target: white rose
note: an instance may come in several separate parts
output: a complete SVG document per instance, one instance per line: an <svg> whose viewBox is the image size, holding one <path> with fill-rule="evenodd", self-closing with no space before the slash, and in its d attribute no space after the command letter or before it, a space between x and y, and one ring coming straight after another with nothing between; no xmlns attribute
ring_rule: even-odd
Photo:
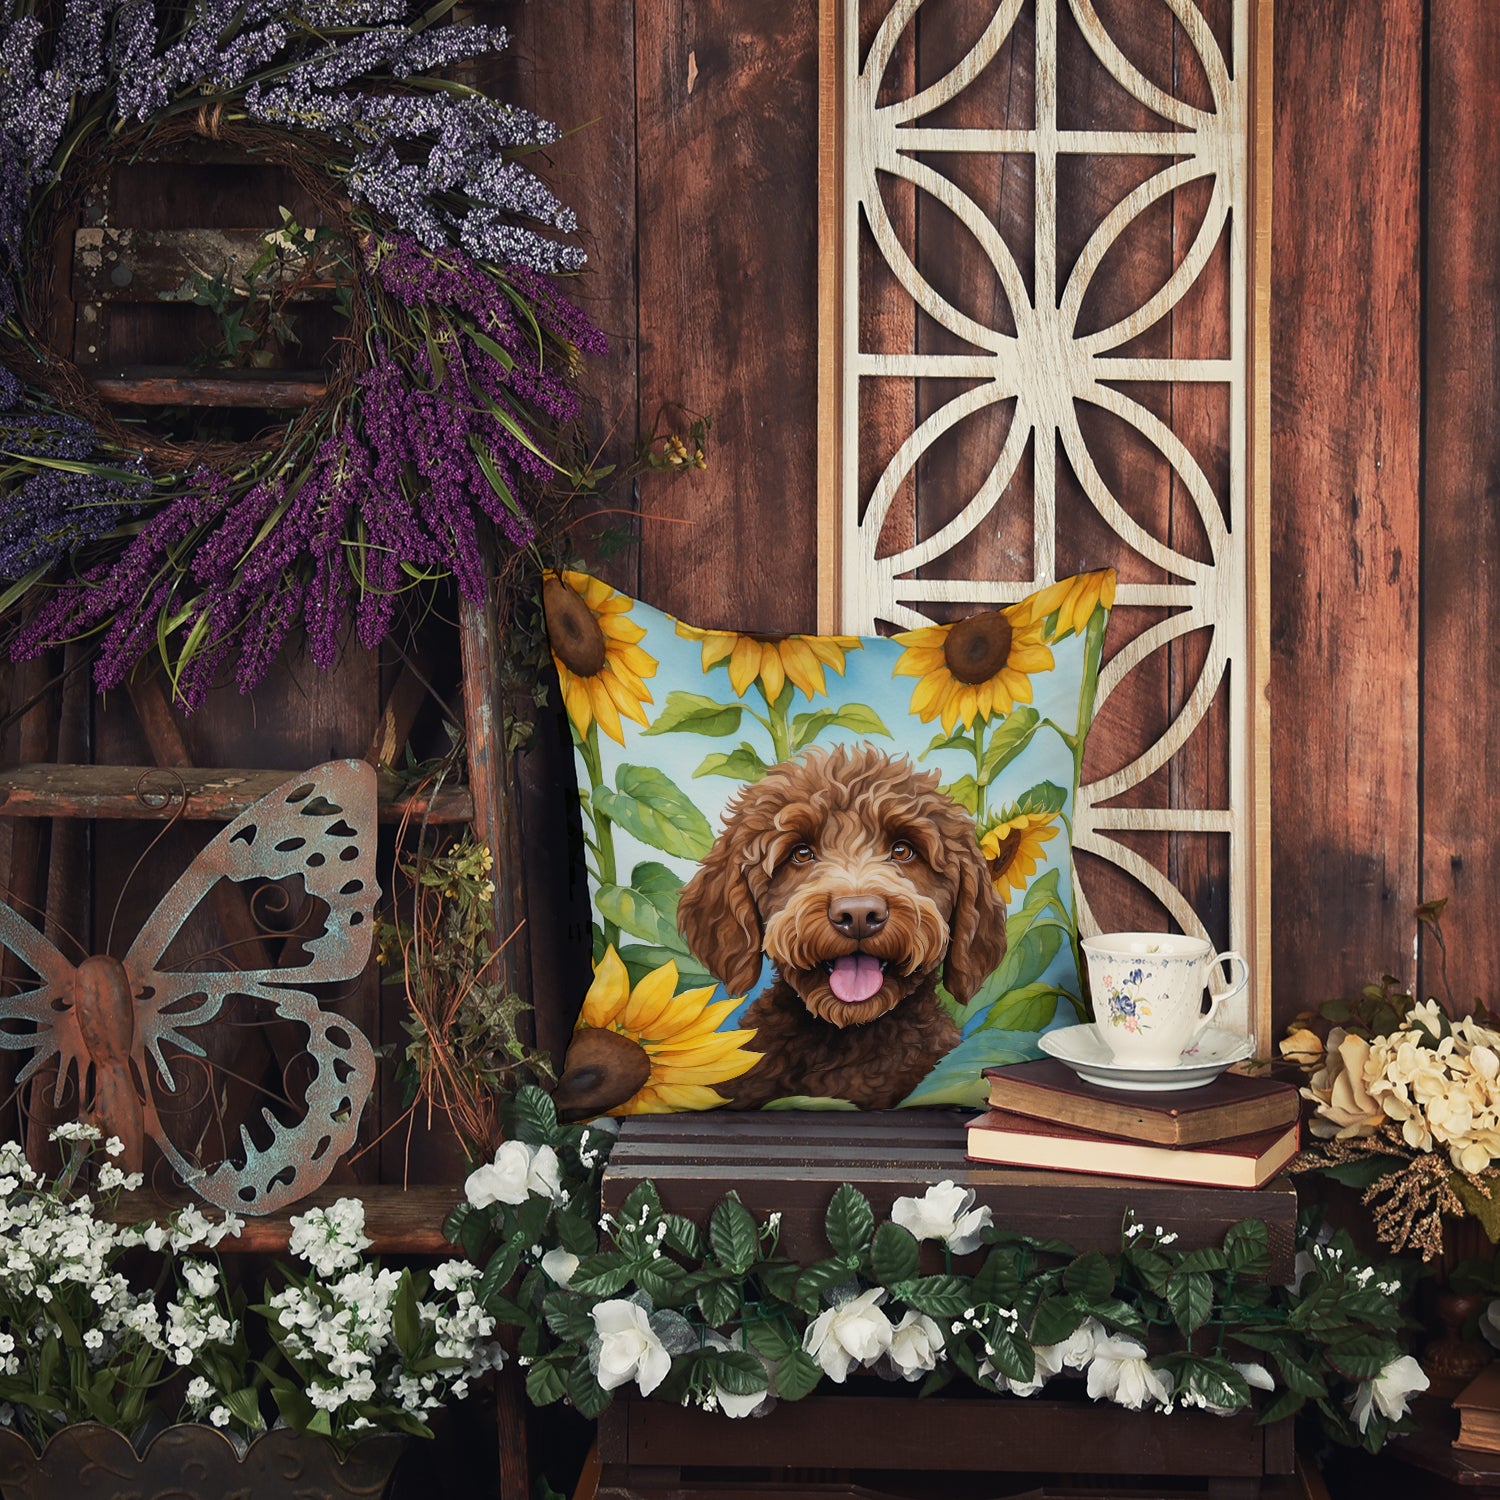
<svg viewBox="0 0 1500 1500"><path fill-rule="evenodd" d="M805 1330L803 1349L816 1360L831 1379L843 1384L852 1365L868 1366L890 1350L894 1331L889 1319L880 1307L887 1294L885 1289L876 1287L827 1309Z"/></svg>
<svg viewBox="0 0 1500 1500"><path fill-rule="evenodd" d="M1050 1379L1066 1368L1082 1370L1088 1367L1101 1338L1106 1337L1104 1328L1094 1319L1087 1317L1069 1337L1053 1344L1034 1347L1035 1370L1030 1382L1020 1382L1008 1377L1001 1377L1004 1384L1013 1394L1023 1397L1033 1395Z"/></svg>
<svg viewBox="0 0 1500 1500"><path fill-rule="evenodd" d="M498 1149L492 1162L477 1168L466 1180L465 1193L470 1205L482 1209L497 1203L520 1205L534 1192L557 1202L560 1194L560 1164L554 1150L549 1146L534 1147L519 1141L505 1141Z"/></svg>
<svg viewBox="0 0 1500 1500"><path fill-rule="evenodd" d="M988 1206L972 1209L975 1193L973 1189L962 1189L950 1180L944 1180L929 1188L921 1198L907 1196L896 1199L891 1214L892 1221L906 1229L918 1240L936 1239L945 1241L954 1254L966 1254L977 1248L980 1242L980 1231L992 1223L992 1215Z"/></svg>
<svg viewBox="0 0 1500 1500"><path fill-rule="evenodd" d="M599 1342L597 1351L591 1351L591 1361L596 1379L603 1389L612 1390L632 1379L636 1380L643 1395L649 1395L669 1373L671 1360L661 1341L651 1328L646 1310L638 1304L621 1298L598 1302L591 1312Z"/></svg>
<svg viewBox="0 0 1500 1500"><path fill-rule="evenodd" d="M559 1248L550 1249L541 1257L540 1264L545 1274L560 1288L567 1288L579 1265L579 1257Z"/></svg>
<svg viewBox="0 0 1500 1500"><path fill-rule="evenodd" d="M893 1330L889 1352L891 1362L907 1381L914 1381L924 1374L934 1369L945 1353L944 1339L940 1327L932 1318L909 1309Z"/></svg>
<svg viewBox="0 0 1500 1500"><path fill-rule="evenodd" d="M1408 1397L1428 1389L1429 1379L1412 1356L1404 1355L1389 1362L1373 1380L1361 1383L1351 1401L1351 1414L1361 1434L1366 1431L1373 1409L1377 1409L1390 1422L1398 1421L1406 1414Z"/></svg>
<svg viewBox="0 0 1500 1500"><path fill-rule="evenodd" d="M1147 1361L1145 1347L1133 1340L1117 1336L1098 1341L1087 1371L1087 1391L1090 1399L1106 1398L1132 1410L1139 1410L1150 1399L1164 1407L1171 1402L1173 1381L1168 1373L1151 1368Z"/></svg>

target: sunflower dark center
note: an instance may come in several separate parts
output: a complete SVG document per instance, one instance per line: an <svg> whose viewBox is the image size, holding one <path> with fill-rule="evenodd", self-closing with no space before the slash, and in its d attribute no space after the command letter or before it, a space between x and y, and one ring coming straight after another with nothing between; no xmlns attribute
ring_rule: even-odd
<svg viewBox="0 0 1500 1500"><path fill-rule="evenodd" d="M953 677L963 683L972 685L984 682L995 676L1008 663L1013 633L1009 622L1002 613L997 611L960 621L950 629L944 641L943 652L946 665Z"/></svg>
<svg viewBox="0 0 1500 1500"><path fill-rule="evenodd" d="M1011 830L1000 843L994 855L990 856L988 862L992 876L999 877L1007 871L1015 858L1021 844L1023 832L1019 827Z"/></svg>
<svg viewBox="0 0 1500 1500"><path fill-rule="evenodd" d="M599 673L606 664L606 640L595 616L585 601L561 580L550 577L544 584L543 603L550 645L559 660L576 675L590 677Z"/></svg>

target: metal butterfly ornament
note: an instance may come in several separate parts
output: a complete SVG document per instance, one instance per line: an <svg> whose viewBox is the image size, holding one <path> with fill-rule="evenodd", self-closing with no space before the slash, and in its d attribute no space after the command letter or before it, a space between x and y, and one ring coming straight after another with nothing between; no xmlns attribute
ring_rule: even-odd
<svg viewBox="0 0 1500 1500"><path fill-rule="evenodd" d="M32 1052L17 1076L20 1086L55 1058L59 1105L71 1074L90 1122L124 1142L123 1166L140 1171L147 1136L192 1191L222 1209L252 1214L277 1212L319 1186L353 1143L375 1076L375 1054L364 1033L343 1017L324 1009L308 986L354 982L369 963L374 926L377 811L375 771L363 761L330 761L284 783L226 824L176 880L122 959L94 955L75 966L12 908L0 903L0 943L37 975L36 983L0 1000L0 1048ZM208 1055L190 1033L217 1019L232 996L266 1008L273 1019L306 1029L301 1051L310 1070L302 1119L290 1124L261 1109L270 1143L258 1145L244 1121L239 1130L243 1163L225 1158L206 1170L192 1161L164 1126L155 1091L177 1096L179 1084L164 1046L203 1060ZM207 971L167 966L174 941L218 881L290 881L298 877L321 917L321 932L295 936L307 961L266 968L234 969L218 958Z"/></svg>

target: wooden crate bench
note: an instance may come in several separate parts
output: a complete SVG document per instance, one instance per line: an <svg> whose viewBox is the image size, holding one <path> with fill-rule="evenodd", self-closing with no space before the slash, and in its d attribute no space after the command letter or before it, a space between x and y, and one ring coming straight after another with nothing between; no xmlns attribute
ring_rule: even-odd
<svg viewBox="0 0 1500 1500"><path fill-rule="evenodd" d="M1259 1427L1250 1413L1223 1419L1200 1413L1141 1414L1079 1398L1008 1400L957 1390L917 1402L909 1391L869 1381L778 1406L765 1418L739 1421L617 1393L600 1424L601 1500L667 1500L771 1494L873 1495L900 1492L927 1474L943 1474L939 1492L966 1474L1035 1475L1031 1495L1046 1495L1048 1476L1146 1475L1178 1495L1183 1478L1201 1478L1197 1492L1221 1500L1258 1495L1262 1476L1293 1472L1291 1423ZM624 1123L604 1179L604 1206L615 1213L639 1181L655 1181L665 1207L702 1222L731 1187L755 1216L781 1213L781 1247L800 1260L826 1256L823 1219L831 1193L843 1182L860 1189L883 1217L895 1199L946 1178L972 1189L1005 1229L1067 1240L1078 1249L1116 1252L1125 1211L1179 1235L1182 1248L1219 1244L1228 1227L1251 1216L1267 1223L1274 1280L1291 1280L1297 1197L1284 1179L1256 1192L1198 1188L1083 1175L1008 1170L966 1162L962 1113L897 1111L867 1114L802 1112L633 1117Z"/></svg>
<svg viewBox="0 0 1500 1500"><path fill-rule="evenodd" d="M978 1202L990 1206L996 1224L1018 1232L1067 1240L1080 1251L1118 1252L1122 1220L1129 1207L1145 1222L1179 1233L1179 1249L1219 1245L1229 1226L1250 1217L1267 1222L1274 1282L1289 1282L1293 1271L1296 1193L1284 1177L1258 1191L1213 1189L1057 1172L1010 1170L966 1161L963 1123L973 1115L948 1111L828 1112L772 1112L634 1116L624 1123L603 1181L604 1207L616 1212L637 1182L655 1180L666 1208L705 1223L713 1207L732 1187L756 1217L781 1212L781 1246L796 1259L821 1259L828 1253L822 1223L831 1192L847 1181L866 1195L880 1219L898 1196L917 1194L944 1178L975 1190Z"/></svg>

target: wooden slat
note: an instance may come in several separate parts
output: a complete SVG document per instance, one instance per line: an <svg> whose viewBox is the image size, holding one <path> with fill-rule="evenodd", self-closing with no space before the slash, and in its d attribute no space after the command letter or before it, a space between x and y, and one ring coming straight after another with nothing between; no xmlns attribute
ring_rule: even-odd
<svg viewBox="0 0 1500 1500"><path fill-rule="evenodd" d="M979 1202L990 1204L997 1225L1041 1237L1061 1237L1082 1250L1117 1251L1125 1212L1179 1233L1184 1249L1219 1245L1228 1228L1246 1218L1263 1218L1270 1234L1273 1281L1291 1279L1297 1194L1285 1177L1258 1191L1190 1187L1129 1179L1006 1169L969 1163L964 1157L963 1113L895 1111L863 1113L785 1113L639 1116L625 1120L604 1178L604 1207L616 1212L638 1181L655 1180L665 1206L702 1222L731 1187L757 1216L781 1213L781 1245L791 1256L811 1260L827 1255L822 1219L836 1186L850 1182L869 1198L878 1216L887 1214L896 1197L924 1192L927 1186L945 1178L975 1190Z"/></svg>
<svg viewBox="0 0 1500 1500"><path fill-rule="evenodd" d="M1422 897L1452 896L1447 976L1460 1003L1479 995L1493 1001L1500 967L1500 860L1496 860L1492 813L1496 767L1500 765L1500 581L1493 566L1500 553L1500 447L1495 416L1500 404L1500 217L1493 211L1493 187L1500 164L1500 114L1492 106L1500 67L1500 7L1459 0L1431 0L1429 40L1426 329L1427 375L1423 531ZM1424 953L1420 994L1445 994L1438 952L1429 942Z"/></svg>
<svg viewBox="0 0 1500 1500"><path fill-rule="evenodd" d="M278 1253L286 1251L291 1219L315 1208L327 1208L342 1196L358 1196L365 1204L365 1234L372 1242L369 1252L459 1256L463 1253L442 1236L442 1223L462 1197L462 1186L445 1184L410 1186L368 1184L355 1187L324 1186L281 1214L245 1217L245 1228L239 1236L222 1240L218 1253ZM114 1223L126 1225L161 1219L174 1210L192 1202L202 1209L202 1201L185 1194L168 1197L144 1189L121 1194L111 1216ZM210 1218L219 1217L213 1209L207 1209Z"/></svg>
<svg viewBox="0 0 1500 1500"><path fill-rule="evenodd" d="M1412 982L1410 912L1418 897L1418 618L1420 370L1419 252L1423 15L1421 0L1332 8L1321 0L1281 0L1276 18L1275 199L1277 242L1272 309L1272 462L1277 498L1272 515L1272 660L1275 984L1278 1023L1319 998L1353 992L1384 968Z"/></svg>
<svg viewBox="0 0 1500 1500"><path fill-rule="evenodd" d="M754 1422L735 1422L688 1407L619 1396L600 1421L600 1457L605 1464L665 1464L721 1468L775 1465L801 1468L933 1472L974 1471L1108 1474L1253 1476L1263 1473L1264 1442L1253 1411L1224 1418L1201 1412L1129 1412L1079 1400L1033 1398L1017 1403L978 1393L939 1396L914 1404L903 1390L894 1394L819 1394L796 1403L782 1403Z"/></svg>
<svg viewBox="0 0 1500 1500"><path fill-rule="evenodd" d="M194 274L211 279L221 277L243 293L246 273L265 248L266 228L177 228L167 229L115 228L107 227L80 228L75 233L73 251L73 295L78 301L194 302L200 288ZM320 277L297 289L293 301L328 300L336 290L332 277ZM290 281L302 268L304 257L288 258L277 279Z"/></svg>
<svg viewBox="0 0 1500 1500"><path fill-rule="evenodd" d="M232 370L209 373L189 372L177 367L141 366L121 369L111 373L89 373L94 387L106 402L123 405L179 405L205 407L296 409L308 407L327 393L327 377L319 372Z"/></svg>
<svg viewBox="0 0 1500 1500"><path fill-rule="evenodd" d="M172 786L155 766L25 764L0 772L0 817L16 817L160 820L172 817L176 804L147 805L136 794L143 777L149 793ZM287 779L287 771L183 768L176 770L188 792L186 820L229 821ZM448 788L430 796L401 797L391 781L381 779L379 813L382 823L399 822L403 817L443 824L467 822L472 816L472 798L467 788Z"/></svg>
<svg viewBox="0 0 1500 1500"><path fill-rule="evenodd" d="M641 593L653 604L701 626L792 631L815 629L816 478L816 7L766 5L760 0L704 0L689 7L638 5L636 16L636 66L642 418L648 423L658 401L679 398L714 418L708 471L669 485L642 486L642 516L691 517L692 525L645 523L644 534L656 542L642 552Z"/></svg>

